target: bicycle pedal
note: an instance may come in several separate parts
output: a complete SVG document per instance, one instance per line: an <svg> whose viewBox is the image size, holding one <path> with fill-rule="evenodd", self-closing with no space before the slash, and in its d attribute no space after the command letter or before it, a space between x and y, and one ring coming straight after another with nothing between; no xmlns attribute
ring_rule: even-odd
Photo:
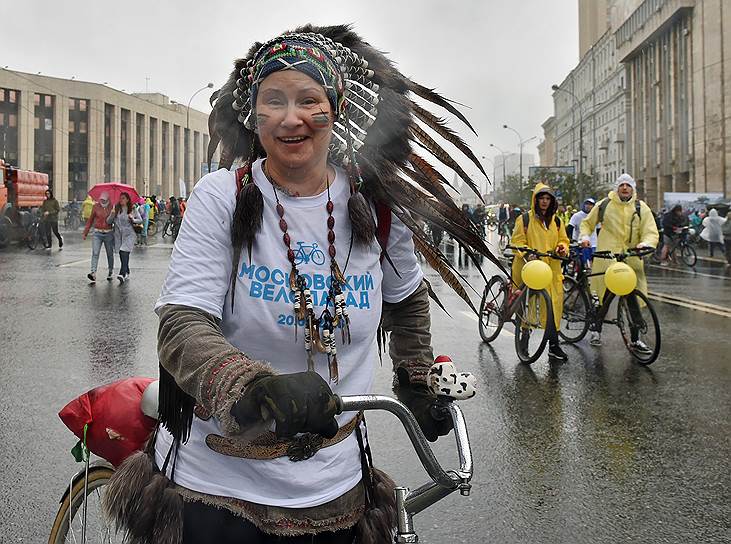
<svg viewBox="0 0 731 544"><path fill-rule="evenodd" d="M458 373L450 357L443 355L439 355L435 360L428 373L428 385L431 392L435 395L441 397L446 397L456 400L463 400L471 398L476 395L476 379L473 374L465 372Z"/></svg>

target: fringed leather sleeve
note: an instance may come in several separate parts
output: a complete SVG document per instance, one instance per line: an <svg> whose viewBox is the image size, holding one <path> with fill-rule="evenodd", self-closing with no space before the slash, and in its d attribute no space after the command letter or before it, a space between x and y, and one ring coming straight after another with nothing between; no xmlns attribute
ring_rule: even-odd
<svg viewBox="0 0 731 544"><path fill-rule="evenodd" d="M434 360L433 352L431 344L429 298L427 283L423 281L415 291L405 299L397 303L388 303L384 302L382 326L383 330L390 333L389 354L394 364L394 386L398 385L396 380L400 381L401 385L405 385L404 379L408 378L408 383L426 385L427 374Z"/></svg>
<svg viewBox="0 0 731 544"><path fill-rule="evenodd" d="M243 432L229 411L232 406L240 397L247 384L256 376L262 374L274 374L273 369L265 362L252 360L229 343L221 332L219 320L203 310L181 305L165 305L159 310L158 353L161 369L160 413L162 422L173 420L171 425L165 425L181 431L183 441L187 438L188 419L192 419L192 401L204 412L217 417L226 433L231 435ZM166 383L171 377L174 383ZM190 399L186 408L186 398Z"/></svg>

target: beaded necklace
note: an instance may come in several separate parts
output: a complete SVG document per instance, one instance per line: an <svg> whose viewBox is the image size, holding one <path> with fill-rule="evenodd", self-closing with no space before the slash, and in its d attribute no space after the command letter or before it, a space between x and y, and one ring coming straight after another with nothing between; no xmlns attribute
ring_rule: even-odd
<svg viewBox="0 0 731 544"><path fill-rule="evenodd" d="M343 344L351 342L350 321L347 311L343 290L346 280L336 260L335 235L334 229L335 219L333 215L334 205L331 199L329 174L326 170L325 181L327 196L326 210L328 215L327 222L331 281L323 311L318 318L315 314L313 297L304 277L297 268L295 251L291 248L291 238L288 232L288 225L284 218L285 210L278 197L278 189L282 190L269 173L265 161L262 170L272 186L276 202L276 209L279 219L279 225L283 234L282 239L287 251L287 258L291 266L289 285L294 295L293 307L294 311L295 343L298 338L298 325L300 321L304 322L304 345L307 356L307 367L310 372L315 370L313 351L327 354L329 377L336 384L339 378L338 373L337 354L335 329L340 326ZM332 303L332 312L329 310Z"/></svg>

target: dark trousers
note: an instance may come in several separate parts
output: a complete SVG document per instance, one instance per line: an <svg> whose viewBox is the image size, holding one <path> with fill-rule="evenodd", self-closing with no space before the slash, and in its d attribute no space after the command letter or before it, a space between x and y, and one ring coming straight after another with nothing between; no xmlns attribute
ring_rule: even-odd
<svg viewBox="0 0 731 544"><path fill-rule="evenodd" d="M63 244L63 241L58 229L58 221L44 220L42 223L43 226L44 242L45 247L51 247L52 242L51 235L52 231L56 237L60 248Z"/></svg>
<svg viewBox="0 0 731 544"><path fill-rule="evenodd" d="M724 244L719 242L709 242L709 247L710 257L714 257L714 246L717 246L723 255L724 249Z"/></svg>
<svg viewBox="0 0 731 544"><path fill-rule="evenodd" d="M120 250L119 252L121 265L120 266L120 270L119 274L125 276L129 274L129 260L130 252Z"/></svg>
<svg viewBox="0 0 731 544"><path fill-rule="evenodd" d="M731 265L731 237L725 237L724 241L725 243L725 256L728 264ZM731 218L728 219L731 220Z"/></svg>
<svg viewBox="0 0 731 544"><path fill-rule="evenodd" d="M242 517L236 516L227 510L214 507L198 502L189 502L185 501L183 515L183 544L343 544L352 544L355 532L353 528L334 532L326 532L315 535L309 535L293 537L280 537L263 533L253 524Z"/></svg>

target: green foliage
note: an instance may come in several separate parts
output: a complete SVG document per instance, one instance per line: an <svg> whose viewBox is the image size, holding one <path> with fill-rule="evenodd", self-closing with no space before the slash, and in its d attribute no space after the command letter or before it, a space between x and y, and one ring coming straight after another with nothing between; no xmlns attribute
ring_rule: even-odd
<svg viewBox="0 0 731 544"><path fill-rule="evenodd" d="M551 186L559 197L559 200L565 205L570 205L579 208L583 199L590 197L594 198L598 200L606 196L610 187L605 183L601 182L594 177L585 173L579 174L565 174L539 169L535 175L530 179L530 185L532 189L539 181Z"/></svg>

